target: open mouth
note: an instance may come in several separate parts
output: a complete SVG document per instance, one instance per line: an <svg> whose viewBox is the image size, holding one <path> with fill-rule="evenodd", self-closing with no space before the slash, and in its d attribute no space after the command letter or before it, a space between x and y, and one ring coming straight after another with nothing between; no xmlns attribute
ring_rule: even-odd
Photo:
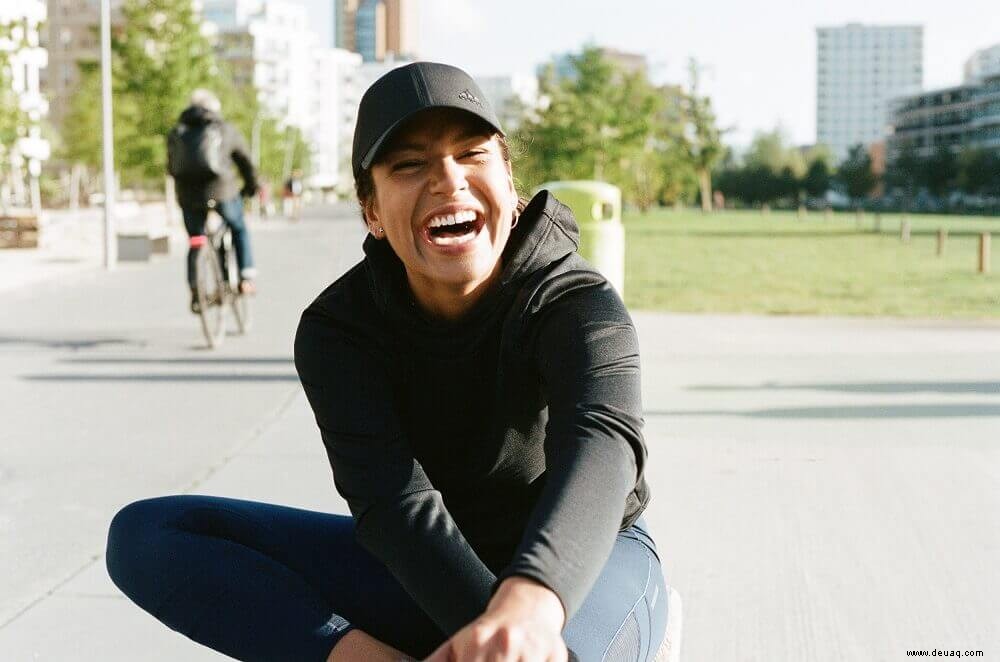
<svg viewBox="0 0 1000 662"><path fill-rule="evenodd" d="M425 229L425 236L431 244L438 246L456 246L473 240L482 229L485 224L485 219L472 210L465 210L452 214L444 215L433 218L427 225Z"/></svg>

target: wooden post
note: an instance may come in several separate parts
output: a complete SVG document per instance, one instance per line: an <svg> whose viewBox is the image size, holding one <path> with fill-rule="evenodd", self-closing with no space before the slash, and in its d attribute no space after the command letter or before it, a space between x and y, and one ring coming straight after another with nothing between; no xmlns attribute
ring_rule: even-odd
<svg viewBox="0 0 1000 662"><path fill-rule="evenodd" d="M832 216L832 211L831 207L828 206L824 208L824 217L826 221L827 221L831 220Z"/></svg>
<svg viewBox="0 0 1000 662"><path fill-rule="evenodd" d="M979 273L985 274L990 272L990 267L991 257L990 253L991 245L991 237L990 233L983 233L980 235L979 252Z"/></svg>
<svg viewBox="0 0 1000 662"><path fill-rule="evenodd" d="M937 246L936 255L939 257L943 256L947 237L947 230L943 228L939 228L937 235Z"/></svg>
<svg viewBox="0 0 1000 662"><path fill-rule="evenodd" d="M911 225L909 221L904 221L901 226L901 241L904 243L909 243L911 234Z"/></svg>
<svg viewBox="0 0 1000 662"><path fill-rule="evenodd" d="M873 232L879 234L881 233L881 216L876 214L875 221L873 227Z"/></svg>
<svg viewBox="0 0 1000 662"><path fill-rule="evenodd" d="M806 210L805 206L800 204L798 207L797 214L799 220L804 220L806 216Z"/></svg>

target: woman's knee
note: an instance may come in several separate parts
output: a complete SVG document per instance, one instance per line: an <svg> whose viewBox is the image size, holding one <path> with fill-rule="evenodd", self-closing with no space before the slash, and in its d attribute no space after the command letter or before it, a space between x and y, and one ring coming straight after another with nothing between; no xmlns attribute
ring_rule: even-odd
<svg viewBox="0 0 1000 662"><path fill-rule="evenodd" d="M105 559L108 573L112 580L122 591L131 596L134 588L148 571L148 562L158 540L168 528L168 522L175 517L184 497L158 497L134 502L124 507L114 516L109 527Z"/></svg>

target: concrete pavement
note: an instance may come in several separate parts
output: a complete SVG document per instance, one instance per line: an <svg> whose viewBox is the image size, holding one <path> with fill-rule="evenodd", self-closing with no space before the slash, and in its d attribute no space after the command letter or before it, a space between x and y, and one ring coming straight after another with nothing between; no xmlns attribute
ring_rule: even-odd
<svg viewBox="0 0 1000 662"><path fill-rule="evenodd" d="M1000 589L994 568L1000 541L1000 457L1000 324L637 314L643 358L650 482L655 496L647 515L672 583L685 599L684 660L893 660L916 648L978 649L997 657L1000 626L993 599ZM186 313L181 257L26 286L0 293L0 566L0 660L210 660L225 659L165 629L122 597L107 579L101 559L107 524L118 507L141 497L178 492L217 494L346 513L333 488L327 461L291 363L291 340L299 312L324 286L360 257L361 223L345 208L317 212L296 225L280 222L258 228L255 242L262 274L253 334L229 339L216 353L201 349L196 320Z"/></svg>

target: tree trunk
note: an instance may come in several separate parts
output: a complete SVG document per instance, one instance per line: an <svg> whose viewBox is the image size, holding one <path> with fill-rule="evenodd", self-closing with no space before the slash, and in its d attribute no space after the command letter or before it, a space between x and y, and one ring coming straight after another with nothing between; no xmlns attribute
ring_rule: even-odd
<svg viewBox="0 0 1000 662"><path fill-rule="evenodd" d="M698 173L702 211L705 212L711 212L713 208L712 205L712 191L710 171L707 169L699 169Z"/></svg>

